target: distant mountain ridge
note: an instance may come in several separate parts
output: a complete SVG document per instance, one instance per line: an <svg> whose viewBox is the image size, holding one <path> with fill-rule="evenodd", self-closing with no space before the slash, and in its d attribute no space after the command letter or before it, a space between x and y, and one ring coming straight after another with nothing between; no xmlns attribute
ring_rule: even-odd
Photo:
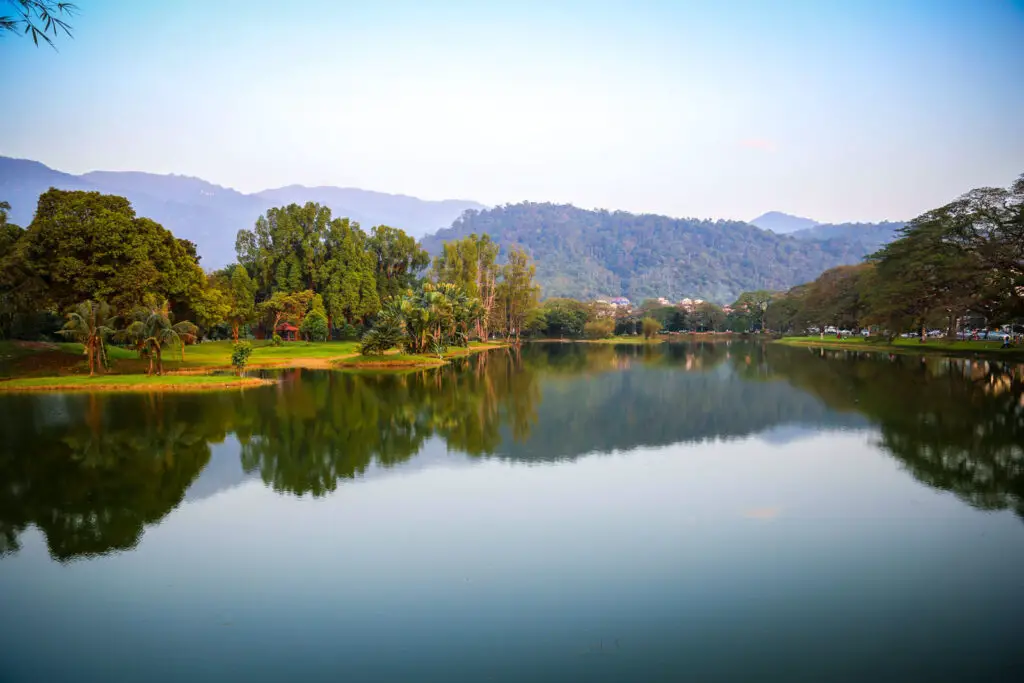
<svg viewBox="0 0 1024 683"><path fill-rule="evenodd" d="M152 218L178 236L195 242L206 268L220 267L235 260L235 239L238 229L251 229L257 218L268 209L283 204L313 201L327 205L335 216L346 216L361 223L366 230L380 223L400 228L418 238L429 232L449 225L466 209L486 209L483 204L465 200L429 201L403 195L395 195L352 188L288 186L247 194L194 177L133 172L94 171L79 175L60 172L35 161L0 156L0 198L12 205L10 220L25 227L31 222L39 195L51 187L67 190L97 191L128 197L139 215Z"/></svg>
<svg viewBox="0 0 1024 683"><path fill-rule="evenodd" d="M835 226L838 233L779 235L744 222L682 219L656 215L581 209L574 206L527 202L480 211L467 211L449 227L423 239L422 244L432 255L440 252L443 242L486 232L502 246L504 255L511 246L524 247L536 262L537 278L545 297L564 296L583 299L623 295L635 300L663 296L675 301L685 297L701 297L721 304L730 303L743 291L762 289L781 290L812 280L830 267L859 262L874 249L875 233L864 233L866 240L857 239L859 227Z"/></svg>
<svg viewBox="0 0 1024 683"><path fill-rule="evenodd" d="M779 234L786 234L808 229L819 225L819 223L811 219L793 215L777 211L769 211L747 222L752 225Z"/></svg>

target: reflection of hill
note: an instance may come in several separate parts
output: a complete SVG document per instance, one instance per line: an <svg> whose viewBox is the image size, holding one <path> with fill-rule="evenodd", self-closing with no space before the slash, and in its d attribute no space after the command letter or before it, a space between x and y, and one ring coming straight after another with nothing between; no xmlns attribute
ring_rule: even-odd
<svg viewBox="0 0 1024 683"><path fill-rule="evenodd" d="M742 379L726 363L689 372L684 370L686 361L673 367L662 352L654 363L631 365L627 371L578 374L574 376L545 377L539 384L543 399L542 408L527 441L505 440L499 452L503 457L529 461L564 459L596 451L624 450L641 446L659 446L685 441L743 437L783 424L808 424L831 427L858 427L866 425L861 418L833 413L820 400L781 381L753 382Z"/></svg>

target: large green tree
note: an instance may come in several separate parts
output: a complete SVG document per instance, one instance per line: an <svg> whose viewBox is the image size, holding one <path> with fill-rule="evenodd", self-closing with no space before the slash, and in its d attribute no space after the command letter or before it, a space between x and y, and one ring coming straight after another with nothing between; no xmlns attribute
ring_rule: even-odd
<svg viewBox="0 0 1024 683"><path fill-rule="evenodd" d="M383 303L414 287L419 275L430 263L429 255L417 244L416 240L399 229L382 225L373 228L367 246L374 259L376 280L379 300Z"/></svg>
<svg viewBox="0 0 1024 683"><path fill-rule="evenodd" d="M319 280L330 327L342 320L350 324L374 315L380 308L380 301L375 273L375 263L373 255L367 248L367 237L357 224L345 218L332 220L326 233L325 248L327 256L322 267Z"/></svg>
<svg viewBox="0 0 1024 683"><path fill-rule="evenodd" d="M35 217L24 235L21 253L26 276L38 279L45 291L46 301L37 301L38 308L52 305L62 310L88 299L106 300L119 312L126 312L153 296L177 303L187 301L203 283L203 275L193 243L175 238L169 231L150 219L137 217L127 199L95 192L49 190L40 196Z"/></svg>

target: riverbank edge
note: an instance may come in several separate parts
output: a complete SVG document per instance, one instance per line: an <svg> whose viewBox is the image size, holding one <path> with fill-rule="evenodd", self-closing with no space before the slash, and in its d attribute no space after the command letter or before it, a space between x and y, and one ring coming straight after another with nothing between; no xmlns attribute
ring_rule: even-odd
<svg viewBox="0 0 1024 683"><path fill-rule="evenodd" d="M160 375L140 382L138 378L146 378L151 376L131 374L119 375L18 378L0 382L0 393L59 392L116 393L193 392L200 392L250 388L274 383L273 380L263 378L228 376L210 376L209 380L183 382L181 378L192 378L198 375Z"/></svg>
<svg viewBox="0 0 1024 683"><path fill-rule="evenodd" d="M333 360L331 364L332 369L351 370L384 370L425 369L441 367L449 363L454 359L468 357L485 351L510 347L511 343L499 342L476 342L467 347L459 347L447 350L441 357L434 356L397 354L390 356L385 354L370 356L359 355Z"/></svg>
<svg viewBox="0 0 1024 683"><path fill-rule="evenodd" d="M1010 349L1002 349L997 347L966 349L943 346L941 341L922 344L918 346L889 344L884 342L867 342L861 341L847 342L836 340L809 340L801 338L783 338L773 340L769 343L793 347L836 349L907 355L915 355L926 354L966 358L980 357L987 359L1001 359L1019 361L1024 361L1024 348L1015 347Z"/></svg>

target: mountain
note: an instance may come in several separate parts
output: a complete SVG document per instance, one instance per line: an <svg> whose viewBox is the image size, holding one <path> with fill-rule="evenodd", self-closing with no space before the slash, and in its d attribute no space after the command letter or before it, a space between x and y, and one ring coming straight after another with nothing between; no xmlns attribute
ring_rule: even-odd
<svg viewBox="0 0 1024 683"><path fill-rule="evenodd" d="M193 177L135 172L115 172L97 171L76 175L59 172L35 161L0 157L0 200L7 200L12 206L10 220L25 227L30 223L40 194L51 187L67 190L97 191L128 197L138 214L156 220L178 236L195 242L206 268L220 267L235 259L234 243L237 230L252 227L256 219L269 208L293 202L302 203L313 201L329 206L335 216L346 216L359 221L366 230L375 225L385 224L401 228L416 237L451 223L465 210L486 208L481 203L459 200L429 201L402 195L393 195L352 188L290 186L247 194Z"/></svg>
<svg viewBox="0 0 1024 683"><path fill-rule="evenodd" d="M867 254L863 245L843 239L800 239L763 230L744 222L670 218L657 215L585 210L569 205L523 203L479 211L467 211L449 227L423 239L423 246L432 254L440 253L442 242L485 232L503 246L503 252L513 245L525 248L535 260L543 295L582 298L623 295L635 300L663 296L675 301L684 297L698 297L721 303L731 303L741 291L761 289L782 290L813 279L832 266L857 263Z"/></svg>
<svg viewBox="0 0 1024 683"><path fill-rule="evenodd" d="M812 228L819 224L815 221L807 218L792 215L776 211L770 211L749 221L750 224L765 230L769 230L777 234L785 234L807 229Z"/></svg>
<svg viewBox="0 0 1024 683"><path fill-rule="evenodd" d="M840 241L855 247L865 255L873 254L886 244L894 240L898 235L898 231L904 227L907 223L886 221L879 223L862 223L822 224L790 233L791 237L799 240L822 241Z"/></svg>

